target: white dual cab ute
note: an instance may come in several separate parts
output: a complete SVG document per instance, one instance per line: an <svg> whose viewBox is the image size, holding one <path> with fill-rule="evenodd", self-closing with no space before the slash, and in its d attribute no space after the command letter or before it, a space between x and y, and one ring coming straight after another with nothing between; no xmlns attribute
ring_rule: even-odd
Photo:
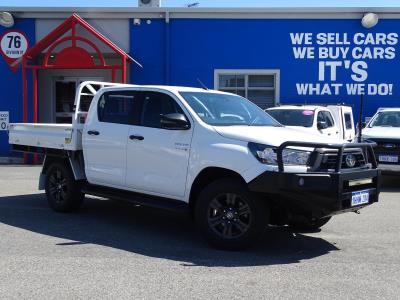
<svg viewBox="0 0 400 300"><path fill-rule="evenodd" d="M367 124L363 124L364 128L362 131L362 139L367 142L369 141L375 143L374 151L379 164L378 167L385 173L400 174L400 108L380 108Z"/></svg>
<svg viewBox="0 0 400 300"><path fill-rule="evenodd" d="M335 214L357 210L378 201L380 177L371 145L337 142L284 127L258 107L245 98L224 92L185 87L124 85L96 82L84 82L78 88L75 103L75 111L72 124L11 124L9 128L9 142L16 151L43 153L45 157L39 187L45 189L49 204L56 212L76 211L81 205L85 194L128 201L138 204L192 213L199 230L212 245L227 249L240 249L248 246L260 236L268 225L289 225L295 228L314 229L321 227Z"/></svg>
<svg viewBox="0 0 400 300"><path fill-rule="evenodd" d="M350 106L338 104L339 105L284 105L266 109L266 112L282 124L291 128L296 128L305 132L321 135L335 139L342 139L350 142L354 141L355 135L355 127L353 117L353 112Z"/></svg>

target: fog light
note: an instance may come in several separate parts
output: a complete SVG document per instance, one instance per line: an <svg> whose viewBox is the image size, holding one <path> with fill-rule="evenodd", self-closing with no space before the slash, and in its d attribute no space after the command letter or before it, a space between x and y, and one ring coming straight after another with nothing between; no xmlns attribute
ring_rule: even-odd
<svg viewBox="0 0 400 300"><path fill-rule="evenodd" d="M298 184L300 186L304 186L304 178L300 178Z"/></svg>

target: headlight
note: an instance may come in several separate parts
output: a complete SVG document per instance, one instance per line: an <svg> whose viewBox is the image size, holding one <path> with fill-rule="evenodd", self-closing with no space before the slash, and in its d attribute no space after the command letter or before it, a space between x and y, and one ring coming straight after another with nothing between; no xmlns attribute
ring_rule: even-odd
<svg viewBox="0 0 400 300"><path fill-rule="evenodd" d="M277 158L277 151L275 147L259 144L253 143L249 143L248 146L250 150L257 159L261 162L265 164L274 165L278 165ZM311 152L307 151L298 150L292 149L284 149L282 153L283 163L286 165L307 165L311 154Z"/></svg>

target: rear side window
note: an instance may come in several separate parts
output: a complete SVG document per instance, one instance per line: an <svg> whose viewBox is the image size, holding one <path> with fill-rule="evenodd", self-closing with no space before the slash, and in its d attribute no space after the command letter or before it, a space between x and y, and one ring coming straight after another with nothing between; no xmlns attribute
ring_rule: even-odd
<svg viewBox="0 0 400 300"><path fill-rule="evenodd" d="M182 109L179 106L173 98L166 94L158 92L144 92L142 111L140 122L141 125L146 127L161 128L161 116L166 114L175 113L183 113Z"/></svg>
<svg viewBox="0 0 400 300"><path fill-rule="evenodd" d="M345 113L344 116L345 124L345 128L348 129L353 129L353 126L352 117L350 113Z"/></svg>
<svg viewBox="0 0 400 300"><path fill-rule="evenodd" d="M98 102L98 120L101 122L113 123L122 124L133 125L138 123L139 111L139 100L138 93L133 91L132 92L126 91L128 92L110 92L103 94Z"/></svg>

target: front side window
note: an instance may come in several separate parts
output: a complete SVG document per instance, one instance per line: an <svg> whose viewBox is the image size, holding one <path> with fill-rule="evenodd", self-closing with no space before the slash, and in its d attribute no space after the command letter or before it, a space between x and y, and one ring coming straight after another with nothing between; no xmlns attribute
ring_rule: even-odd
<svg viewBox="0 0 400 300"><path fill-rule="evenodd" d="M280 123L286 126L295 126L308 127L312 127L314 119L315 112L313 110L293 109L272 109L267 111L268 115L269 114Z"/></svg>
<svg viewBox="0 0 400 300"><path fill-rule="evenodd" d="M326 128L329 128L334 126L334 122L332 117L330 113L326 111L320 111L317 116L317 122L322 122L326 124Z"/></svg>
<svg viewBox="0 0 400 300"><path fill-rule="evenodd" d="M98 120L101 122L113 123L122 124L132 125L137 124L139 111L138 106L139 103L138 98L138 94L135 92L105 92L101 97L98 102Z"/></svg>
<svg viewBox="0 0 400 300"><path fill-rule="evenodd" d="M180 92L182 96L196 113L205 123L216 126L248 125L249 126L281 126L278 122L253 103L242 97L234 95L206 92Z"/></svg>
<svg viewBox="0 0 400 300"><path fill-rule="evenodd" d="M400 111L381 111L383 112L379 112L377 116L372 120L368 127L400 127Z"/></svg>
<svg viewBox="0 0 400 300"><path fill-rule="evenodd" d="M328 127L333 127L334 125L334 121L332 116L330 112L326 111L322 112L325 114L325 119L326 117Z"/></svg>
<svg viewBox="0 0 400 300"><path fill-rule="evenodd" d="M166 94L158 92L145 92L143 100L143 105L140 123L141 125L146 127L161 128L161 116L164 115L174 113L183 113L182 109L179 106L173 98Z"/></svg>

